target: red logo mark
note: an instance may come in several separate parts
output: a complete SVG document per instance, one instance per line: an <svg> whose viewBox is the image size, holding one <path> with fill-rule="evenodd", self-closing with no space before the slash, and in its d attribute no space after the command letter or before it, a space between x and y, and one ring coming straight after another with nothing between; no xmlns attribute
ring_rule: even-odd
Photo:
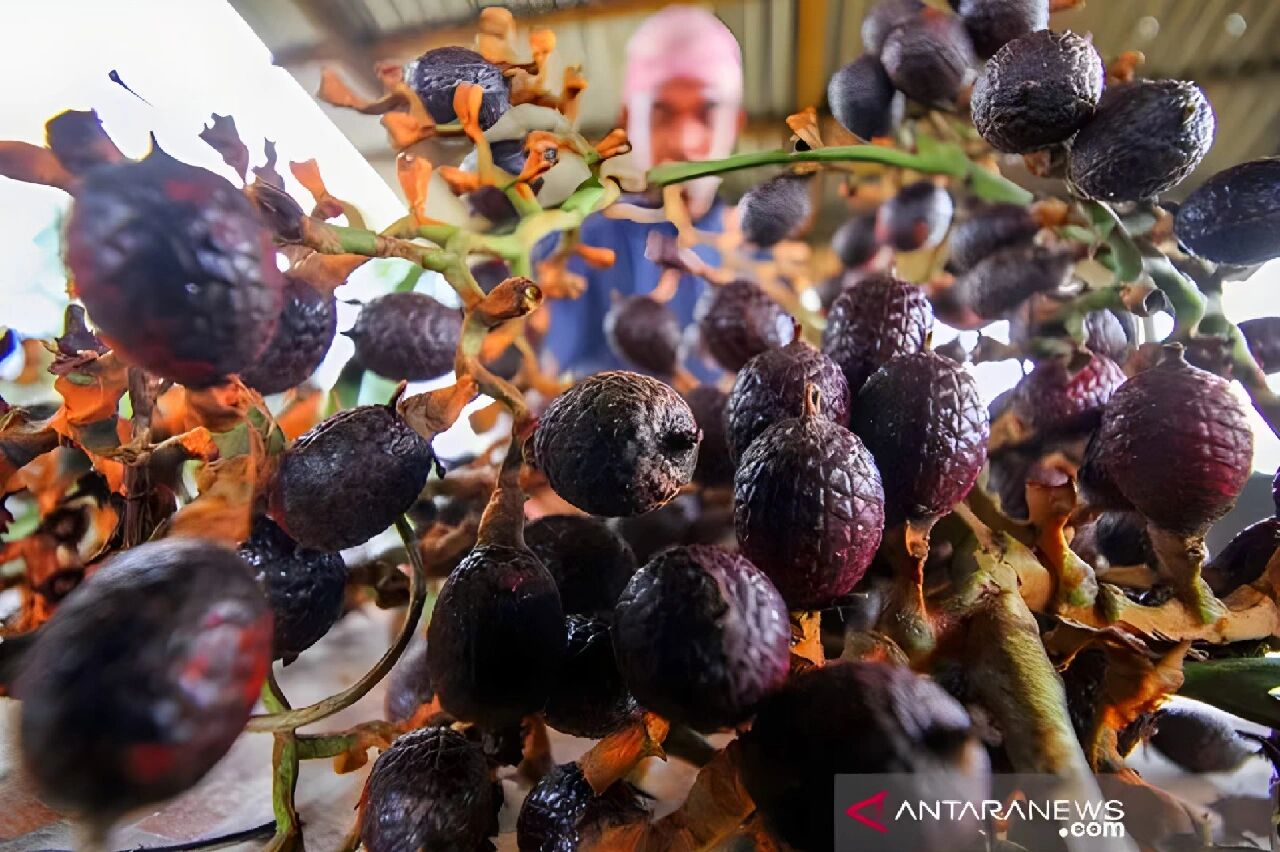
<svg viewBox="0 0 1280 852"><path fill-rule="evenodd" d="M848 807L845 814L865 826L881 833L887 833L888 829L885 825L860 813L865 808L872 807L877 818L883 818L885 798L888 792L883 790L878 793Z"/></svg>

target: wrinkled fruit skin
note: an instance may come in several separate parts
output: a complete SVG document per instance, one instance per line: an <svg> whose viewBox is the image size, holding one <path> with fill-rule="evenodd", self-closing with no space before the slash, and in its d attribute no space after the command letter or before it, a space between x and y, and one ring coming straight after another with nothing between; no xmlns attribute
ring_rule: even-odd
<svg viewBox="0 0 1280 852"><path fill-rule="evenodd" d="M269 494L270 516L293 538L307 548L335 551L359 545L391 526L417 500L436 462L429 443L396 413L383 406L364 406L339 412L304 434L283 454Z"/></svg>
<svg viewBox="0 0 1280 852"><path fill-rule="evenodd" d="M923 104L947 108L955 104L967 70L975 61L969 35L959 18L930 8L926 8L891 31L886 37L880 58L894 86L909 98Z"/></svg>
<svg viewBox="0 0 1280 852"><path fill-rule="evenodd" d="M765 575L743 557L709 545L666 549L638 571L617 603L613 633L614 652L623 677L638 701L647 709L700 730L713 730L737 724L747 718L758 701L784 683L789 667L789 623L785 602Z"/></svg>
<svg viewBox="0 0 1280 852"><path fill-rule="evenodd" d="M1280 371L1280 317L1260 317L1243 321L1238 325L1251 353L1264 373L1268 374Z"/></svg>
<svg viewBox="0 0 1280 852"><path fill-rule="evenodd" d="M952 219L954 204L949 193L929 180L922 180L906 186L879 208L875 233L879 241L901 251L912 251L935 246L942 240Z"/></svg>
<svg viewBox="0 0 1280 852"><path fill-rule="evenodd" d="M1280 547L1280 518L1273 517L1261 520L1243 529L1221 550L1215 554L1203 569L1204 579L1216 595L1224 596L1240 586L1258 579L1262 574L1271 558Z"/></svg>
<svg viewBox="0 0 1280 852"><path fill-rule="evenodd" d="M1083 127L1071 143L1068 165L1068 180L1081 195L1107 201L1135 201L1154 196L1177 185L1191 173L1208 151L1214 138L1215 115L1203 92L1191 82L1163 80L1133 82L1107 88L1092 119Z"/></svg>
<svg viewBox="0 0 1280 852"><path fill-rule="evenodd" d="M526 545L550 573L558 589L565 614L590 615L612 612L618 598L638 566L635 556L626 542L600 519L578 515L547 515L529 523L524 532Z"/></svg>
<svg viewBox="0 0 1280 852"><path fill-rule="evenodd" d="M685 398L703 435L693 476L693 482L705 487L716 487L730 484L733 480L734 466L729 447L726 430L726 409L729 396L713 385L699 385L685 394Z"/></svg>
<svg viewBox="0 0 1280 852"><path fill-rule="evenodd" d="M871 260L879 247L875 235L875 225L876 217L874 213L854 215L842 224L833 235L831 241L831 248L846 270L857 268Z"/></svg>
<svg viewBox="0 0 1280 852"><path fill-rule="evenodd" d="M585 835L605 827L647 820L648 811L638 790L626 781L615 782L597 797L576 762L557 765L535 785L524 801L516 825L518 849L522 852L577 852Z"/></svg>
<svg viewBox="0 0 1280 852"><path fill-rule="evenodd" d="M1201 534L1233 506L1250 473L1254 440L1243 406L1235 399L1226 380L1188 365L1179 353L1167 349L1162 362L1128 380L1117 390L1105 409L1098 437L1102 464L1122 494L1145 516L1166 531L1190 535Z"/></svg>
<svg viewBox="0 0 1280 852"><path fill-rule="evenodd" d="M406 850L452 850L474 852L490 847L488 839L498 832L497 814L503 799L498 783L492 780L482 749L451 728L432 726L405 733L376 759L367 783L362 810L361 840L368 852L402 852Z"/></svg>
<svg viewBox="0 0 1280 852"><path fill-rule="evenodd" d="M739 220L744 239L760 247L770 247L791 235L808 220L812 212L809 178L789 175L780 175L756 185L744 194L738 205Z"/></svg>
<svg viewBox="0 0 1280 852"><path fill-rule="evenodd" d="M1175 704L1161 710L1156 720L1157 730L1149 741L1163 755L1185 770L1196 773L1231 771L1237 769L1250 757L1257 753L1257 748L1237 734L1232 717L1213 708Z"/></svg>
<svg viewBox="0 0 1280 852"><path fill-rule="evenodd" d="M756 284L744 280L713 287L698 305L697 318L700 337L709 354L726 370L735 371L760 352L788 344L794 338L794 323L790 315Z"/></svg>
<svg viewBox="0 0 1280 852"><path fill-rule="evenodd" d="M884 525L884 493L875 461L859 439L843 427L812 415L780 421L763 432L741 458L735 481L735 527L742 553L770 577L791 610L821 610L852 590L865 573L881 541Z"/></svg>
<svg viewBox="0 0 1280 852"><path fill-rule="evenodd" d="M1036 368L1019 382L1017 403L1019 412L1038 433L1046 434L1068 430L1083 418L1098 412L1126 379L1124 372L1111 360L1099 355L1089 355L1086 363L1072 369L1058 358L1041 362Z"/></svg>
<svg viewBox="0 0 1280 852"><path fill-rule="evenodd" d="M555 582L540 561L526 549L494 544L477 545L451 573L440 593L427 631L427 655L431 681L445 710L458 719L496 728L517 722L524 716L542 710L563 655L565 644L564 616Z"/></svg>
<svg viewBox="0 0 1280 852"><path fill-rule="evenodd" d="M807 386L812 385L822 394L819 416L843 426L847 424L850 399L847 382L839 365L800 338L784 347L767 351L756 356L739 371L729 397L726 412L726 431L731 457L736 463L755 439L771 425L782 420L798 417L804 409Z"/></svg>
<svg viewBox="0 0 1280 852"><path fill-rule="evenodd" d="M250 571L234 551L212 542L184 539L166 539L119 552L70 594L42 629L13 691L21 701L21 743L24 765L45 802L96 819L112 819L129 810L171 797L193 786L226 753L247 722L271 662L271 612Z"/></svg>
<svg viewBox="0 0 1280 852"><path fill-rule="evenodd" d="M921 287L882 274L869 277L846 289L833 303L823 332L822 349L843 370L850 393L856 395L869 376L895 356L921 351L932 329L934 312Z"/></svg>
<svg viewBox="0 0 1280 852"><path fill-rule="evenodd" d="M827 90L828 101L832 114L845 129L864 140L890 135L902 120L905 104L903 96L897 91L877 56L868 54L841 67L830 78Z"/></svg>
<svg viewBox="0 0 1280 852"><path fill-rule="evenodd" d="M546 723L556 730L572 736L597 739L607 736L636 718L639 712L637 703L626 687L614 658L608 623L604 618L575 615L566 617L566 647L564 658L545 710Z"/></svg>
<svg viewBox="0 0 1280 852"><path fill-rule="evenodd" d="M1027 207L1016 204L987 204L973 211L969 217L957 223L952 229L949 241L949 261L957 272L966 272L987 257L1002 249L1030 244L1040 228Z"/></svg>
<svg viewBox="0 0 1280 852"><path fill-rule="evenodd" d="M459 83L469 83L482 86L484 93L478 118L481 129L490 128L511 106L509 86L500 68L486 61L479 53L462 47L448 46L427 51L407 68L406 79L418 95L434 121L438 123L450 123L458 121L453 104L455 89Z"/></svg>
<svg viewBox="0 0 1280 852"><path fill-rule="evenodd" d="M592 514L612 517L636 515L653 510L673 498L692 478L701 434L686 402L672 389L658 380L625 371L609 371L586 378L556 398L541 418L534 439L535 459L556 493L576 507Z"/></svg>
<svg viewBox="0 0 1280 852"><path fill-rule="evenodd" d="M972 377L948 359L927 351L894 358L869 379L854 400L850 425L873 455L882 478L885 495L885 525L890 528L906 520L923 521L936 518L950 511L972 488L985 461L989 427L988 414Z"/></svg>
<svg viewBox="0 0 1280 852"><path fill-rule="evenodd" d="M1251 264L1264 262L1280 255L1280 158L1273 157L1242 163L1217 173L1188 196L1177 212L1175 223L1175 235L1192 253L1216 263Z"/></svg>
<svg viewBox="0 0 1280 852"><path fill-rule="evenodd" d="M385 378L393 380L423 381L438 378L453 370L456 351L461 331L462 315L459 310L447 307L426 294L414 292L394 292L374 299L363 307L353 328L346 334L354 341L357 359L368 369Z"/></svg>
<svg viewBox="0 0 1280 852"><path fill-rule="evenodd" d="M644 295L626 297L612 306L604 319L604 329L610 348L621 359L639 368L659 376L672 376L679 362L682 331L677 319L666 304Z"/></svg>
<svg viewBox="0 0 1280 852"><path fill-rule="evenodd" d="M957 300L984 319L995 320L1005 316L1035 294L1055 291L1069 283L1074 263L1073 255L1066 250L1030 245L1002 249L985 258L957 280L951 289Z"/></svg>
<svg viewBox="0 0 1280 852"><path fill-rule="evenodd" d="M311 376L326 356L334 339L336 328L335 298L331 295L326 297L305 282L285 276L284 306L271 339L266 348L252 364L240 373L241 381L265 395L279 393L296 386Z"/></svg>
<svg viewBox="0 0 1280 852"><path fill-rule="evenodd" d="M968 716L961 705L930 680L902 667L876 662L836 662L796 674L783 689L761 703L751 730L741 738L741 779L770 829L798 849L833 849L830 779L838 773L911 773L918 777L920 792L931 791L925 798L983 799L989 783L987 764L975 750ZM941 848L924 842L924 837L901 837L902 849ZM954 838L956 848L966 848L961 837Z"/></svg>
<svg viewBox="0 0 1280 852"><path fill-rule="evenodd" d="M335 553L302 548L266 516L255 520L252 536L239 546L239 554L254 571L274 614L274 655L276 659L292 660L324 636L342 615L347 577L347 568L341 556Z"/></svg>
<svg viewBox="0 0 1280 852"><path fill-rule="evenodd" d="M982 58L997 56L999 51L1013 40L1026 37L1039 31L1046 31L1049 23L1049 0L959 0L957 12L969 33L977 55Z"/></svg>
<svg viewBox="0 0 1280 852"><path fill-rule="evenodd" d="M422 704L432 701L435 695L431 682L427 662L425 634L420 632L414 635L405 650L388 675L385 702L386 719L396 722L410 718Z"/></svg>
<svg viewBox="0 0 1280 852"><path fill-rule="evenodd" d="M920 0L880 0L867 11L861 25L861 36L866 52L878 56L889 33L901 24L912 18L924 8Z"/></svg>
<svg viewBox="0 0 1280 852"><path fill-rule="evenodd" d="M77 292L96 326L125 359L173 381L194 387L210 386L250 365L267 346L281 312L283 284L271 238L246 197L221 176L177 161L157 148L141 162L125 162L93 168L84 176L66 228L66 260Z"/></svg>

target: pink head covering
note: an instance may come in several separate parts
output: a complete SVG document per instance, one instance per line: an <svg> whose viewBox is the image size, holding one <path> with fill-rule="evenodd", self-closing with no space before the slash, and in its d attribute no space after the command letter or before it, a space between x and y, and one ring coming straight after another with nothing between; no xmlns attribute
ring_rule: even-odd
<svg viewBox="0 0 1280 852"><path fill-rule="evenodd" d="M623 95L628 103L636 95L650 93L669 79L686 78L701 81L707 88L715 90L722 99L736 106L741 102L743 91L742 57L739 44L728 28L709 11L695 6L671 5L652 15L635 32L627 44L627 61Z"/></svg>

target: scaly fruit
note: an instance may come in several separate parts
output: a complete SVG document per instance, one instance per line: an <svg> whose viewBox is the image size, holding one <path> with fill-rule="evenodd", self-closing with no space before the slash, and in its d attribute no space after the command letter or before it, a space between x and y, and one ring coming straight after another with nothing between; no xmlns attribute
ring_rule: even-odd
<svg viewBox="0 0 1280 852"><path fill-rule="evenodd" d="M639 716L638 704L626 687L613 654L608 621L601 617L571 615L566 618L566 647L563 661L555 678L545 710L546 723L556 730L571 736L599 739L621 728Z"/></svg>
<svg viewBox="0 0 1280 852"><path fill-rule="evenodd" d="M1042 435L1070 430L1085 419L1091 418L1096 425L1102 408L1126 378L1119 366L1103 356L1085 352L1068 362L1056 358L1043 361L1017 384L1017 411L1029 425Z"/></svg>
<svg viewBox="0 0 1280 852"><path fill-rule="evenodd" d="M524 800L516 825L517 843L520 852L578 852L584 837L607 827L643 821L649 816L643 795L627 781L617 781L597 797L577 763L566 763L555 767L537 783Z"/></svg>
<svg viewBox="0 0 1280 852"><path fill-rule="evenodd" d="M423 292L394 292L374 299L363 307L353 328L344 334L353 340L358 361L373 372L390 380L424 381L439 378L452 370L462 327L462 315L459 310L447 307Z"/></svg>
<svg viewBox="0 0 1280 852"><path fill-rule="evenodd" d="M809 177L784 174L765 181L749 189L738 203L738 213L743 239L761 248L770 247L791 236L808 220L812 213L811 189Z"/></svg>
<svg viewBox="0 0 1280 852"><path fill-rule="evenodd" d="M1074 252L1066 249L1023 245L1002 249L988 256L959 278L949 292L957 302L973 311L978 317L994 321L1006 316L1035 294L1055 292L1070 283L1075 260Z"/></svg>
<svg viewBox="0 0 1280 852"><path fill-rule="evenodd" d="M1229 772L1240 768L1246 760L1258 753L1257 746L1237 734L1235 719L1229 715L1210 706L1179 703L1161 709L1156 718L1156 732L1149 740L1156 750L1183 769L1191 773Z"/></svg>
<svg viewBox="0 0 1280 852"><path fill-rule="evenodd" d="M526 545L548 570L555 582L566 614L596 615L602 613L611 613L621 592L637 569L637 561L629 545L600 519L587 516L566 514L544 516L528 524L524 532Z"/></svg>
<svg viewBox="0 0 1280 852"><path fill-rule="evenodd" d="M897 91L880 61L875 55L867 54L839 68L830 78L827 89L828 104L834 117L845 129L864 140L889 136L901 122L905 108L905 98Z"/></svg>
<svg viewBox="0 0 1280 852"><path fill-rule="evenodd" d="M684 397L692 412L703 437L699 447L697 462L692 481L704 487L716 487L731 484L733 479L734 465L727 438L726 421L727 394L712 385L699 385L686 393Z"/></svg>
<svg viewBox="0 0 1280 852"><path fill-rule="evenodd" d="M461 82L480 86L484 91L478 118L480 127L487 130L510 108L510 87L501 69L483 58L479 53L463 47L447 46L427 51L407 66L405 78L422 100L432 119L438 123L452 123L458 121L453 102L455 90Z"/></svg>
<svg viewBox="0 0 1280 852"><path fill-rule="evenodd" d="M431 702L436 695L432 686L427 662L425 633L419 632L413 636L405 650L388 675L384 707L388 721L398 722L411 718L422 704Z"/></svg>
<svg viewBox="0 0 1280 852"><path fill-rule="evenodd" d="M886 273L868 277L846 289L833 303L823 332L822 351L839 365L845 376L850 394L856 395L869 376L895 356L914 353L924 348L932 331L933 310L921 287L897 279Z"/></svg>
<svg viewBox="0 0 1280 852"><path fill-rule="evenodd" d="M976 53L981 58L997 57L1000 50L1012 41L1047 29L1049 21L1049 0L960 0L954 5L970 36Z"/></svg>
<svg viewBox="0 0 1280 852"><path fill-rule="evenodd" d="M1216 174L1189 195L1176 212L1175 236L1193 253L1213 262L1239 264L1262 263L1280 255L1280 157L1270 157L1239 164Z"/></svg>
<svg viewBox="0 0 1280 852"><path fill-rule="evenodd" d="M284 305L273 334L266 348L256 360L239 374L245 384L266 395L282 392L296 386L310 377L325 358L334 340L336 328L335 298L331 295L326 297L305 282L286 275L284 291Z"/></svg>
<svg viewBox="0 0 1280 852"><path fill-rule="evenodd" d="M696 310L698 329L703 344L711 356L726 370L737 371L752 357L767 349L783 346L794 338L794 321L783 308L754 283L746 281L737 281L714 287L700 299Z"/></svg>

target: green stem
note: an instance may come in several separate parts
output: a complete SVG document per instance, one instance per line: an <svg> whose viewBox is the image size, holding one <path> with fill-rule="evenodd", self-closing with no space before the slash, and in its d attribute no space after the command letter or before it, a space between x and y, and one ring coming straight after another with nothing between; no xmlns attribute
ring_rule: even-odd
<svg viewBox="0 0 1280 852"><path fill-rule="evenodd" d="M301 845L301 822L296 809L295 800L299 762L297 737L293 730L275 732L273 750L272 805L276 828L274 835L267 848L274 850L290 849ZM271 670L262 688L262 700L265 707L274 714L290 711L290 706Z"/></svg>
<svg viewBox="0 0 1280 852"><path fill-rule="evenodd" d="M1144 257L1143 262L1144 269L1168 300L1175 314L1175 324L1169 340L1187 340L1194 334L1206 312L1206 302L1203 295L1190 279L1184 276L1164 257Z"/></svg>

